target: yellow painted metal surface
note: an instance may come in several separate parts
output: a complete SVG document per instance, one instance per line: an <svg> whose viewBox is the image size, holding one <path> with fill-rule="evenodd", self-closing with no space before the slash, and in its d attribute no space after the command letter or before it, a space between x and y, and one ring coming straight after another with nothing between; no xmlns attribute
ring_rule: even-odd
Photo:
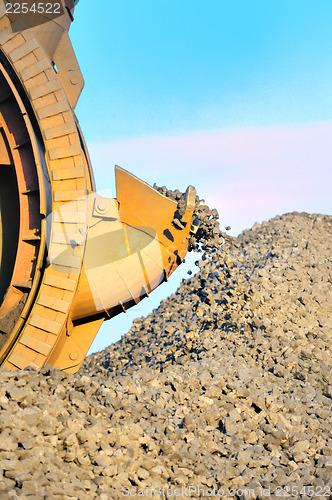
<svg viewBox="0 0 332 500"><path fill-rule="evenodd" d="M72 315L74 320L103 313L110 317L114 316L120 305L125 308L128 303L137 303L165 280L176 268L183 259L188 249L188 241L194 205L188 201L186 212L182 219L186 225L183 229L178 229L172 224L178 205L172 200L162 195L147 184L120 167L116 167L117 200L110 200L96 196L89 196L88 227L86 249L75 304ZM79 247L82 242L82 236L74 241ZM54 259L53 264L57 262L64 255L60 255ZM191 197L195 198L194 190Z"/></svg>

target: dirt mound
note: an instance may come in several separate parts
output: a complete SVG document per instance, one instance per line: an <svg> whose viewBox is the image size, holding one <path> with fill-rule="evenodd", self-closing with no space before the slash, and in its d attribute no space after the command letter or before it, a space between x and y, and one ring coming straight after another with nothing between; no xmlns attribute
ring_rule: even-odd
<svg viewBox="0 0 332 500"><path fill-rule="evenodd" d="M219 246L225 235L216 232L217 214L200 204L201 227L193 248L202 240L205 253L199 263L200 272L181 283L177 292L161 303L160 307L147 317L136 320L130 332L103 352L88 356L79 375L71 376L45 367L40 374L29 369L18 373L0 372L0 403L0 498L119 498L143 492L147 495L181 496L201 497L210 493L225 498L258 498L280 496L298 498L329 494L332 486L331 399L331 255L332 217L294 213L275 218L244 232L235 241Z"/></svg>

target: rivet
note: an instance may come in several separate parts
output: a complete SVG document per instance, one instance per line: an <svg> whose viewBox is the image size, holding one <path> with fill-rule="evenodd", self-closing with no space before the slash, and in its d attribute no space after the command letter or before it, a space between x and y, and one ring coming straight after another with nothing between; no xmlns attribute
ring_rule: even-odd
<svg viewBox="0 0 332 500"><path fill-rule="evenodd" d="M71 352L69 356L71 360L75 361L78 357L78 354L75 352Z"/></svg>
<svg viewBox="0 0 332 500"><path fill-rule="evenodd" d="M97 209L102 212L106 211L108 207L106 202L104 201L99 201L97 205Z"/></svg>

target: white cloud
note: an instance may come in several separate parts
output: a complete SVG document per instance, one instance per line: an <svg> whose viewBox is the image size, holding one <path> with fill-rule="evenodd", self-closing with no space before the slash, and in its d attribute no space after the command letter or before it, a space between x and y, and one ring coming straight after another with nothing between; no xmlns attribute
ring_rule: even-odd
<svg viewBox="0 0 332 500"><path fill-rule="evenodd" d="M195 185L200 196L204 197L210 206L216 206L223 216L223 225L232 225L234 235L254 223L288 211L302 211L331 213L331 188L332 152L331 148L332 122L293 126L207 131L176 135L153 135L92 144L90 150L98 185L103 188L113 183L113 165L117 163L149 183L165 184L171 188L185 189L188 184Z"/></svg>

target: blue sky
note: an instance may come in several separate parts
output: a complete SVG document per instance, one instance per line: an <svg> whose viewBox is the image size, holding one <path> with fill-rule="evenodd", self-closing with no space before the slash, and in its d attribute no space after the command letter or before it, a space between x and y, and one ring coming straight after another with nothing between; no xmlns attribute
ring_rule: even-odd
<svg viewBox="0 0 332 500"><path fill-rule="evenodd" d="M86 82L86 88L77 109L88 140L97 140L159 132L199 130L244 126L278 125L330 120L332 106L331 84L332 74L331 41L332 3L324 1L244 1L158 0L127 0L120 2L101 0L92 8L88 0L80 0L76 10L71 36Z"/></svg>
<svg viewBox="0 0 332 500"><path fill-rule="evenodd" d="M70 34L86 84L76 110L91 155L98 189L113 187L114 177L113 166L119 164L147 182L183 189L193 183L209 205L217 207L222 215L222 225L232 225L234 235L256 223L292 210L331 213L332 117L332 3L325 1L225 1L125 0L121 2L101 0L97 3L79 0ZM116 320L106 322L94 345L93 350L101 349L128 329L133 317L147 314L148 308L157 306L159 300L175 289L185 272L179 270L170 286L154 292L154 296Z"/></svg>

